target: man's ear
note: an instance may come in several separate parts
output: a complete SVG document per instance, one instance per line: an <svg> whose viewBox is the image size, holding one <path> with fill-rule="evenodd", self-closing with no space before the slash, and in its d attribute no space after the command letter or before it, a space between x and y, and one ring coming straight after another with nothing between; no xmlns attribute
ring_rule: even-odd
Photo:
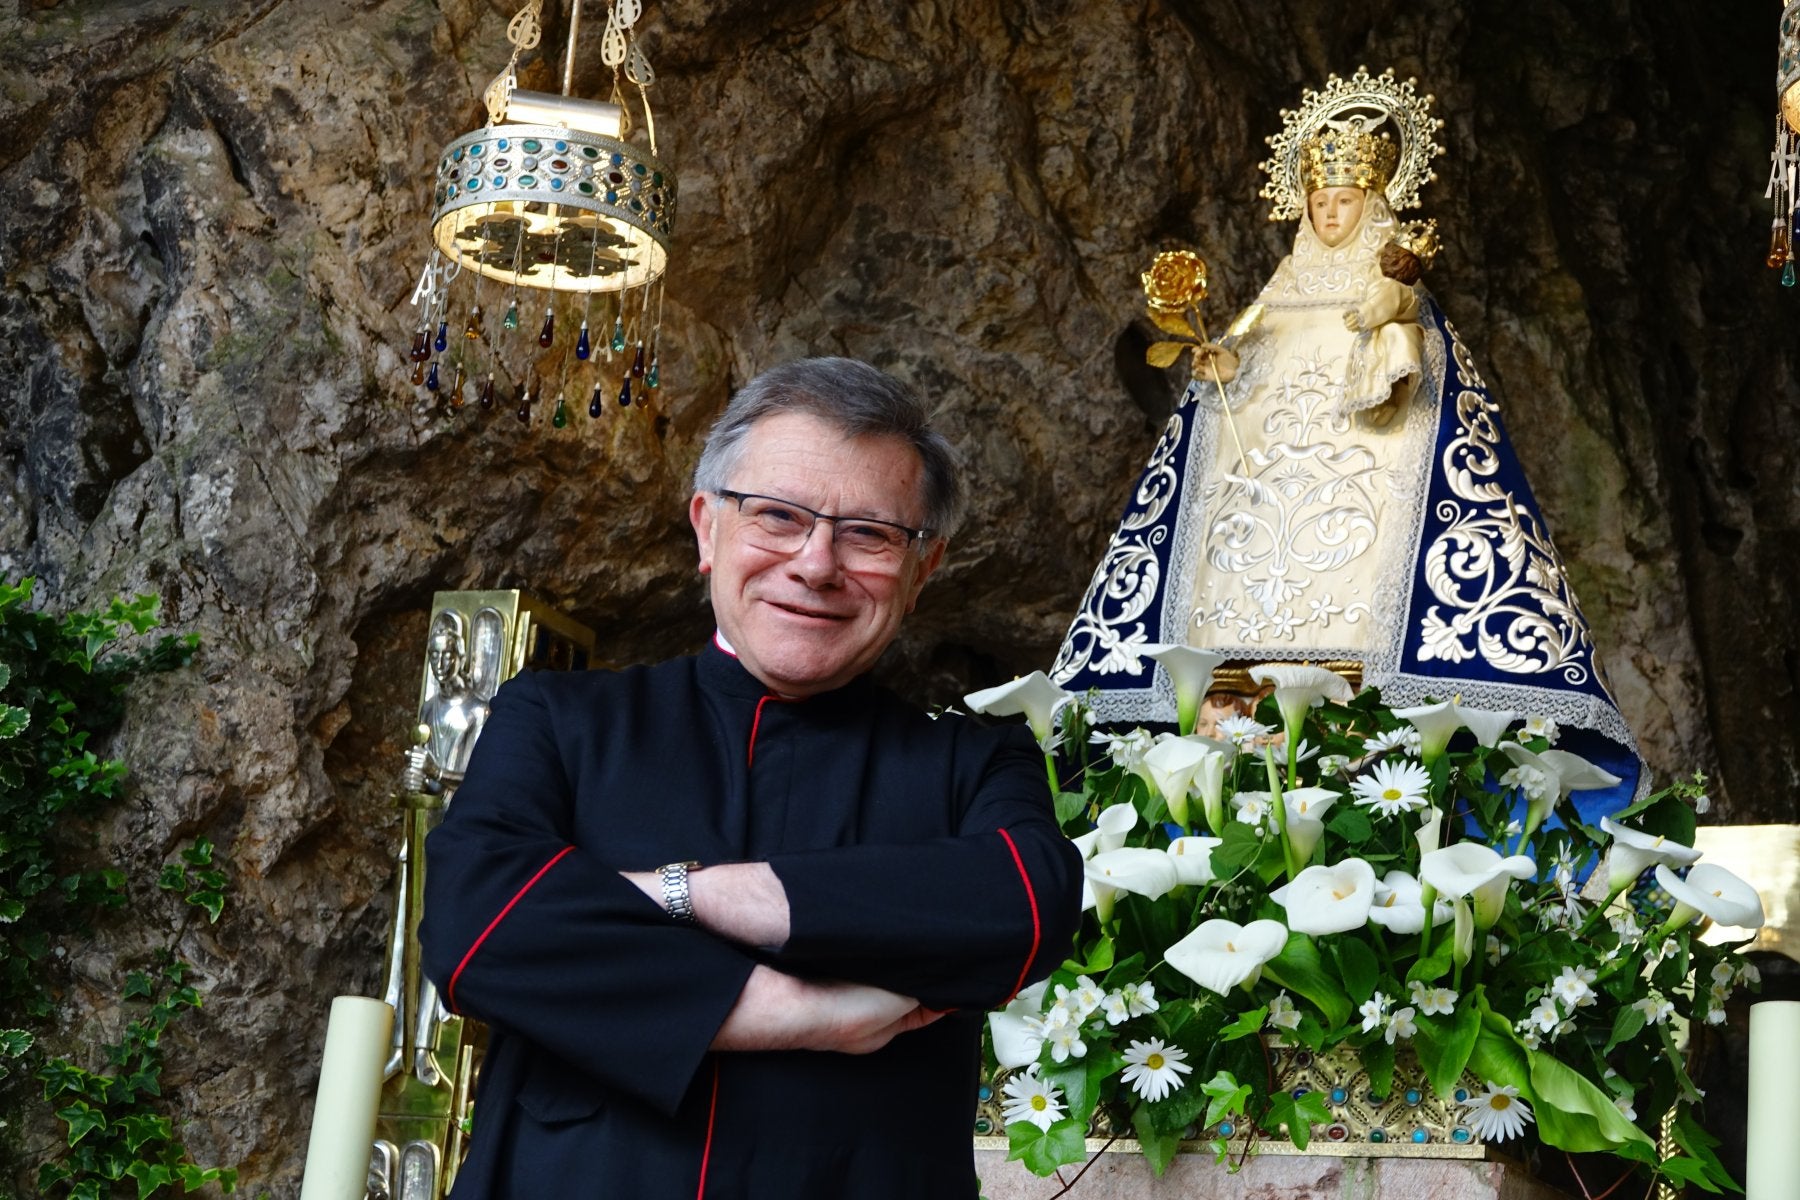
<svg viewBox="0 0 1800 1200"><path fill-rule="evenodd" d="M690 501L689 516L696 536L699 558L699 573L704 576L712 572L714 545L714 530L717 510L704 492L696 492Z"/></svg>
<svg viewBox="0 0 1800 1200"><path fill-rule="evenodd" d="M927 550L921 555L919 571L913 580L905 611L910 614L914 610L918 598L925 584L941 563L947 550L947 539L937 538L931 541Z"/></svg>

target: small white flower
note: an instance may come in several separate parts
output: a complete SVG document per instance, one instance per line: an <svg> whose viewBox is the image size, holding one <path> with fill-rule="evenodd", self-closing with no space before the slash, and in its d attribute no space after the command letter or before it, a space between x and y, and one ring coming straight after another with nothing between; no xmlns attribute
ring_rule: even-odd
<svg viewBox="0 0 1800 1200"><path fill-rule="evenodd" d="M1565 966L1551 983L1551 990L1570 1010L1595 1004L1596 1000L1591 984L1597 976L1592 969L1576 966Z"/></svg>
<svg viewBox="0 0 1800 1200"><path fill-rule="evenodd" d="M1535 1050L1539 1049L1541 1045L1541 1038L1535 1027L1521 1028L1519 1032L1520 1040L1528 1049Z"/></svg>
<svg viewBox="0 0 1800 1200"><path fill-rule="evenodd" d="M1249 717L1236 715L1219 721L1216 726L1217 732L1223 737L1241 749L1272 731L1271 727L1257 722Z"/></svg>
<svg viewBox="0 0 1800 1200"><path fill-rule="evenodd" d="M1077 977L1076 987L1072 990L1058 983L1055 988L1058 1003L1069 1011L1077 1024L1099 1010L1104 1001L1104 994L1095 982L1087 975Z"/></svg>
<svg viewBox="0 0 1800 1200"><path fill-rule="evenodd" d="M1322 755L1319 759L1319 769L1321 778L1337 776L1341 777L1351 761L1347 755Z"/></svg>
<svg viewBox="0 0 1800 1200"><path fill-rule="evenodd" d="M1397 1038L1409 1039L1417 1033L1417 1026L1414 1019L1416 1011L1412 1006L1399 1008L1388 1020L1384 1035L1386 1042L1390 1045L1394 1044Z"/></svg>
<svg viewBox="0 0 1800 1200"><path fill-rule="evenodd" d="M1148 981L1128 983L1121 990L1127 1004L1128 1012L1131 1018L1158 1011L1159 1004L1154 995L1154 985Z"/></svg>
<svg viewBox="0 0 1800 1200"><path fill-rule="evenodd" d="M1628 1121L1635 1122L1637 1117L1633 1103L1633 1095L1628 1094L1615 1097L1613 1103L1623 1117Z"/></svg>
<svg viewBox="0 0 1800 1200"><path fill-rule="evenodd" d="M1715 963L1710 973L1712 982L1716 985L1731 985L1737 973L1733 964L1725 959Z"/></svg>
<svg viewBox="0 0 1800 1200"><path fill-rule="evenodd" d="M1528 803L1539 803L1546 799L1551 783L1545 773L1536 767L1527 765L1514 767L1500 776L1500 785L1505 788L1517 788L1522 792Z"/></svg>
<svg viewBox="0 0 1800 1200"><path fill-rule="evenodd" d="M1738 982L1759 985L1761 981L1760 970L1754 963L1745 960L1740 964L1737 977Z"/></svg>
<svg viewBox="0 0 1800 1200"><path fill-rule="evenodd" d="M1711 805L1710 797L1705 793L1700 793L1693 799L1693 806L1696 813L1700 815L1705 815L1710 811Z"/></svg>
<svg viewBox="0 0 1800 1200"><path fill-rule="evenodd" d="M1550 1032L1555 1030L1563 1019L1554 999L1547 995L1542 997L1525 1019L1532 1026L1543 1032Z"/></svg>
<svg viewBox="0 0 1800 1200"><path fill-rule="evenodd" d="M1392 816L1422 807L1426 804L1430 783L1430 774L1417 763L1382 759L1370 771L1352 782L1351 786L1358 806L1371 807L1384 816Z"/></svg>
<svg viewBox="0 0 1800 1200"><path fill-rule="evenodd" d="M1637 923L1633 912L1627 911L1612 917L1609 923L1622 942L1634 941L1642 936L1642 930Z"/></svg>
<svg viewBox="0 0 1800 1200"><path fill-rule="evenodd" d="M1276 1029L1293 1030L1299 1027L1302 1017L1284 989L1270 1001L1268 1015L1268 1024Z"/></svg>
<svg viewBox="0 0 1800 1200"><path fill-rule="evenodd" d="M1024 1120L1046 1131L1065 1114L1059 1088L1040 1078L1035 1063L1029 1070L1013 1076L1003 1087L1003 1094L1007 1097L1002 1107L1002 1118L1008 1126Z"/></svg>
<svg viewBox="0 0 1800 1200"><path fill-rule="evenodd" d="M1523 823L1517 819L1513 819L1508 821L1502 832L1504 838L1509 839L1517 838L1523 831Z"/></svg>
<svg viewBox="0 0 1800 1200"><path fill-rule="evenodd" d="M1673 1016L1675 1011L1672 1003L1658 994L1634 1001L1632 1006L1644 1014L1647 1022L1651 1024L1662 1024Z"/></svg>
<svg viewBox="0 0 1800 1200"><path fill-rule="evenodd" d="M1554 745L1560 737L1560 730L1557 722L1547 716L1528 716L1524 722L1523 731L1527 737L1542 737L1548 745Z"/></svg>
<svg viewBox="0 0 1800 1200"><path fill-rule="evenodd" d="M1263 826L1272 811L1272 797L1270 792L1239 792L1232 798L1237 821L1256 826Z"/></svg>
<svg viewBox="0 0 1800 1200"><path fill-rule="evenodd" d="M1124 1054L1127 1065L1121 1076L1122 1081L1128 1083L1140 1097L1153 1102L1163 1098L1183 1085L1182 1074L1191 1073L1192 1067L1185 1062L1186 1053L1178 1047L1165 1045L1161 1039L1153 1038L1146 1042L1132 1042Z"/></svg>
<svg viewBox="0 0 1800 1200"><path fill-rule="evenodd" d="M1420 1012L1425 1015L1449 1015L1453 1013L1459 994L1451 989L1442 987L1425 988L1419 981L1414 981L1412 999Z"/></svg>
<svg viewBox="0 0 1800 1200"><path fill-rule="evenodd" d="M1519 1098L1519 1089L1513 1086L1502 1086L1488 1080L1485 1090L1463 1102L1465 1109L1464 1120L1477 1137L1486 1142L1500 1142L1521 1135L1526 1124L1535 1121L1528 1103Z"/></svg>
<svg viewBox="0 0 1800 1200"><path fill-rule="evenodd" d="M1087 1048L1081 1037L1081 1030L1079 1024L1071 1022L1047 1026L1045 1040L1050 1045L1052 1059L1059 1063L1086 1056Z"/></svg>
<svg viewBox="0 0 1800 1200"><path fill-rule="evenodd" d="M1369 1032L1383 1025L1386 1021L1388 1008L1392 1001L1382 993L1378 991L1359 1007L1359 1012L1363 1019L1361 1028L1363 1032Z"/></svg>
<svg viewBox="0 0 1800 1200"><path fill-rule="evenodd" d="M1101 1010L1108 1024L1116 1026L1129 1019L1129 1007L1122 990L1115 990L1106 994L1102 1003Z"/></svg>
<svg viewBox="0 0 1800 1200"><path fill-rule="evenodd" d="M1705 1017L1706 1023L1714 1025L1723 1024L1727 1018L1727 1014L1723 1006L1725 998L1715 996L1713 1004L1709 1008Z"/></svg>
<svg viewBox="0 0 1800 1200"><path fill-rule="evenodd" d="M1114 764L1129 772L1135 773L1139 770L1144 756L1154 745L1153 735L1147 730L1140 727L1123 734L1117 734L1102 730L1095 731L1090 738L1093 743L1105 745L1108 756Z"/></svg>

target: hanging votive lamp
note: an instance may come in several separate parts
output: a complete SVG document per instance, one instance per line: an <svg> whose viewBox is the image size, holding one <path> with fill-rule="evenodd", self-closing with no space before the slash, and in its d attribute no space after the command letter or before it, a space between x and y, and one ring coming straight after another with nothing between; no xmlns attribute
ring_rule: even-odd
<svg viewBox="0 0 1800 1200"><path fill-rule="evenodd" d="M611 99L594 101L572 94L583 4L571 0L561 94L523 90L516 75L520 56L539 44L543 0L527 0L506 29L513 57L485 92L489 123L448 143L436 160L431 231L435 252L414 294L428 338L415 340L408 362L429 358L434 379L437 356L453 356L460 375L493 377L497 358L503 375L518 379L545 368L541 355L560 355L561 384L571 387L570 372L599 372L614 357L591 355L589 347L606 348L588 329L612 326L654 346L660 334L660 280L666 268L676 206L676 178L657 158L655 126L647 93L655 75L632 34L643 0L610 0L599 55L612 76ZM543 316L535 338L521 336L521 291L542 292ZM483 323L482 305L504 309L504 321ZM558 296L569 298L576 312L556 321ZM468 341L446 337L452 319ZM557 329L580 328L579 344ZM517 415L529 421L529 398Z"/></svg>
<svg viewBox="0 0 1800 1200"><path fill-rule="evenodd" d="M1767 196L1772 199L1774 208L1767 265L1780 270L1782 285L1796 286L1794 243L1800 218L1800 146L1800 0L1784 5L1780 20L1778 39L1776 139Z"/></svg>

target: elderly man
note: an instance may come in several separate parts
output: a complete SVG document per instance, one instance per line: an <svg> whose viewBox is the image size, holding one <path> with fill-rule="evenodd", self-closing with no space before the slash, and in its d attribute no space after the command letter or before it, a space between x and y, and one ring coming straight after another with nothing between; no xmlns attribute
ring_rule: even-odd
<svg viewBox="0 0 1800 1200"><path fill-rule="evenodd" d="M1081 865L1051 815L1039 753L1020 729L985 730L957 717L932 720L866 678L942 558L961 503L953 453L907 390L865 363L822 358L777 367L745 386L710 433L689 510L718 630L701 655L617 673L525 674L501 688L456 800L428 845L425 966L450 1006L492 1026L468 1157L454 1190L456 1200L584 1196L638 1200L975 1200L971 1136L981 1014L1060 962L1078 912Z"/></svg>

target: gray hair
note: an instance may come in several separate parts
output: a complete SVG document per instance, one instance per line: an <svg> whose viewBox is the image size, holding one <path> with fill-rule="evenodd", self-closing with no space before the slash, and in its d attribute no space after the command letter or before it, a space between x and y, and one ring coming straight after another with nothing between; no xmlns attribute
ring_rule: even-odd
<svg viewBox="0 0 1800 1200"><path fill-rule="evenodd" d="M934 536L949 537L961 522L965 501L959 456L945 437L930 426L927 410L910 389L866 362L838 357L800 359L762 372L737 392L710 431L693 479L696 491L717 492L726 487L741 458L750 427L763 418L787 412L803 413L828 423L847 438L870 436L902 439L918 453L922 468L922 495L926 527Z"/></svg>

